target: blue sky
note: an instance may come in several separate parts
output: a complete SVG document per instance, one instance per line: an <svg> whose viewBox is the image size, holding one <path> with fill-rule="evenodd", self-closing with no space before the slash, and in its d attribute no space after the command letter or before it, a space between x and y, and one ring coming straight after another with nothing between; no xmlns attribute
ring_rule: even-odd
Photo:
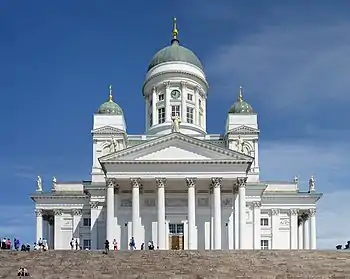
<svg viewBox="0 0 350 279"><path fill-rule="evenodd" d="M101 103L108 98L108 84L114 85L115 100L123 107L130 135L144 133L144 106L141 89L149 61L156 51L168 44L171 38L172 17L177 16L181 44L193 50L202 61L210 84L207 115L208 133L223 133L229 105L236 99L239 84L244 86L244 96L259 114L261 132L260 151L262 179L291 180L295 174L300 176L301 187L306 189L309 176L315 174L317 190L326 193L320 202L317 221L319 247L331 248L350 239L348 218L350 194L348 185L350 161L349 127L350 49L350 14L348 1L291 1L287 4L278 0L264 1L200 0L168 2L158 0L133 2L75 0L47 1L2 0L0 4L0 87L2 108L0 115L3 120L3 132L0 138L0 171L3 193L9 197L0 204L0 235L9 235L32 241L35 233L34 205L28 197L35 189L36 176L41 175L46 182L54 175L60 180L77 180L88 179L91 165L91 139L92 115Z"/></svg>

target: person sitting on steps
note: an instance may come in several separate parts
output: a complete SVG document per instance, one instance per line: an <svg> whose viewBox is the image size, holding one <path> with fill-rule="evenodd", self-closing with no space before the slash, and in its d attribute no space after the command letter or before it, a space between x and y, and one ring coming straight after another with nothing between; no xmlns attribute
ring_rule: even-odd
<svg viewBox="0 0 350 279"><path fill-rule="evenodd" d="M17 276L29 276L29 273L27 269L23 267L19 268L19 269L17 273Z"/></svg>

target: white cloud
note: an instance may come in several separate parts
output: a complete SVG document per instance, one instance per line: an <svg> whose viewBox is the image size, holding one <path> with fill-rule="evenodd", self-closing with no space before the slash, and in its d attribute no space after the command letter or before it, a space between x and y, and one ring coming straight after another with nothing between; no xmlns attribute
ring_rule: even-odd
<svg viewBox="0 0 350 279"><path fill-rule="evenodd" d="M307 106L306 110L314 109L318 103L326 101L350 101L348 90L350 83L350 37L346 35L349 28L350 23L340 23L326 26L320 25L286 25L282 23L274 26L263 25L258 31L236 38L232 38L232 43L217 48L207 58L205 62L207 75L212 78L211 84L215 92L224 92L221 97L233 97L226 92L231 92L241 84L246 86L246 97L250 99L252 95L267 107L273 107L278 110L293 106L293 113L303 110L306 106L294 105L303 102L310 101L313 106ZM337 109L332 106L330 110Z"/></svg>
<svg viewBox="0 0 350 279"><path fill-rule="evenodd" d="M350 209L350 190L344 181L350 181L350 176L347 171L350 167L350 162L348 159L350 155L350 149L347 144L338 143L331 145L323 144L323 145L305 141L303 142L261 142L260 147L260 155L261 177L265 180L278 180L291 181L295 175L300 175L300 188L306 191L308 180L311 174L315 174L316 184L316 189L324 194L318 203L317 219L318 239L318 248L334 249L336 244L343 244L349 239L350 223L347 222Z"/></svg>

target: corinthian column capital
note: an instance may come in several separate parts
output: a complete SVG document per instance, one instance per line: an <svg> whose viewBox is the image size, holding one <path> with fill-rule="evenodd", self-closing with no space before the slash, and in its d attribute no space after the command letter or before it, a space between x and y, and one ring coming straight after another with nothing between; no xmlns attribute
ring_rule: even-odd
<svg viewBox="0 0 350 279"><path fill-rule="evenodd" d="M130 179L131 185L133 188L139 188L141 185L141 178L132 178Z"/></svg>
<svg viewBox="0 0 350 279"><path fill-rule="evenodd" d="M192 188L195 187L197 179L198 178L193 177L189 177L185 179L186 183L188 188Z"/></svg>
<svg viewBox="0 0 350 279"><path fill-rule="evenodd" d="M167 181L165 177L160 177L162 178L156 178L155 181L156 179L156 184L158 188L163 188L167 185L166 184Z"/></svg>
<svg viewBox="0 0 350 279"><path fill-rule="evenodd" d="M36 217L40 217L43 216L43 210L41 209L36 209L35 211Z"/></svg>
<svg viewBox="0 0 350 279"><path fill-rule="evenodd" d="M114 188L118 186L117 181L117 179L115 178L107 178L105 179L106 181L106 187L109 188Z"/></svg>
<svg viewBox="0 0 350 279"><path fill-rule="evenodd" d="M211 178L212 186L215 188L221 188L223 180L223 178L221 177L213 177Z"/></svg>
<svg viewBox="0 0 350 279"><path fill-rule="evenodd" d="M236 181L236 185L240 188L244 188L246 185L247 177L237 177Z"/></svg>

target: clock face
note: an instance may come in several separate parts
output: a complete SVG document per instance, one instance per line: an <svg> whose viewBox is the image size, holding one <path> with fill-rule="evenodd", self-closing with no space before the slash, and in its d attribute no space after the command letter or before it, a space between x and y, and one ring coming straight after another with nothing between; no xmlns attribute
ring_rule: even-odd
<svg viewBox="0 0 350 279"><path fill-rule="evenodd" d="M171 97L174 99L178 99L180 96L180 91L178 90L173 90L171 93Z"/></svg>

